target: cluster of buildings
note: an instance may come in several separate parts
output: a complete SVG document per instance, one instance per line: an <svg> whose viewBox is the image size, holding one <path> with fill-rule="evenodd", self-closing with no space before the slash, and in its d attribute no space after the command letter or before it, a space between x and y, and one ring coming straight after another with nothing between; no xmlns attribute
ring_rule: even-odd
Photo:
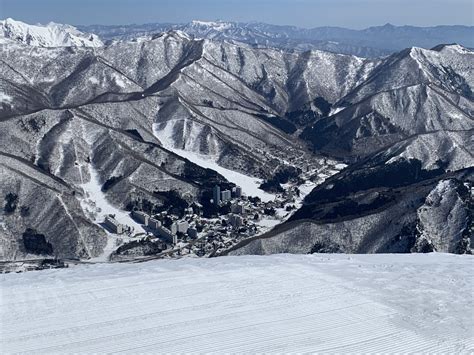
<svg viewBox="0 0 474 355"><path fill-rule="evenodd" d="M243 226L243 221L244 221L242 216L235 214L230 214L229 218L228 219L228 223L234 228L239 228Z"/></svg>
<svg viewBox="0 0 474 355"><path fill-rule="evenodd" d="M240 198L242 195L242 191L241 187L237 186L233 188L231 189L233 190L225 190L221 191L220 186L216 185L213 189L213 204L217 206L221 204L231 200L233 198L231 197Z"/></svg>
<svg viewBox="0 0 474 355"><path fill-rule="evenodd" d="M213 211L218 213L212 217L203 217L200 212L203 206L196 203L184 209L184 217L180 210L179 216L165 211L153 216L141 211L132 212L133 219L143 225L149 236L154 235L156 239L150 239L155 242L164 244L163 250L168 249L162 257L173 257L185 255L192 255L201 256L212 255L228 248L244 239L263 233L287 218L301 201L307 192L305 186L301 186L301 182L294 181L283 186L284 191L276 195L274 200L266 202L243 195L241 187L237 186L231 189L215 186L212 190L212 197L211 204L215 207ZM309 166L300 156L302 166L306 167L301 176L301 180L313 182L310 188L336 172L340 167L334 162L324 162L323 166ZM131 230L129 226L122 225L109 215L104 222L108 229L115 233L120 234Z"/></svg>
<svg viewBox="0 0 474 355"><path fill-rule="evenodd" d="M220 186L216 185L213 189L213 201L214 205L218 206L222 204L232 200L233 198L237 200L242 198L242 190L240 186L236 186L230 190L225 190L221 191ZM240 228L243 224L243 218L241 215L245 214L245 209L243 203L239 202L234 202L231 206L231 213L227 219L227 223L234 228Z"/></svg>
<svg viewBox="0 0 474 355"><path fill-rule="evenodd" d="M221 186L214 186L211 203L215 205L219 211L217 216L210 218L203 217L199 212L199 206L189 207L184 210L184 216L180 217L165 211L153 216L141 211L134 211L130 214L134 220L143 225L149 236L153 234L156 238L156 243L164 243L169 246L160 249L172 247L170 257L191 254L199 256L210 255L235 244L239 241L265 231L267 227L260 223L261 218L279 218L271 216L263 217L270 210L282 207L284 203L294 202L294 194L288 191L274 201L265 202L242 195L242 189L238 186L234 188L221 190ZM111 217L106 222L109 229L118 234L122 233L126 226L121 225Z"/></svg>
<svg viewBox="0 0 474 355"><path fill-rule="evenodd" d="M163 226L161 221L150 216L144 212L140 211L132 211L132 217L138 222L149 228L153 234L162 239L173 244L177 244L178 240L178 234L187 234L191 238L197 238L197 230L194 228L190 228L188 221L176 221L171 224L170 229Z"/></svg>
<svg viewBox="0 0 474 355"><path fill-rule="evenodd" d="M215 218L204 218L191 207L185 209L184 217L178 220L177 216L164 211L155 216L151 216L143 211L134 211L130 214L134 220L144 226L146 231L156 237L161 241L173 245L179 244L179 248L187 245L191 253L198 255L205 255L218 249L232 244L241 239L255 234L259 231L258 220L255 216L261 216L268 204L274 202L257 202L242 195L242 189L238 186L231 189L221 190L220 186L214 186L213 191L213 198L212 203L217 207L230 206ZM121 234L126 226L121 225L112 218L107 223L108 228L115 233Z"/></svg>
<svg viewBox="0 0 474 355"><path fill-rule="evenodd" d="M133 211L131 214L134 220L148 228L149 231L157 237L169 243L177 244L179 235L186 235L193 239L197 238L198 234L197 230L189 225L189 221L174 221L168 228L163 225L161 221L141 211ZM118 235L125 234L132 235L134 228L125 224L122 224L116 219L114 215L106 215L103 223L110 232Z"/></svg>

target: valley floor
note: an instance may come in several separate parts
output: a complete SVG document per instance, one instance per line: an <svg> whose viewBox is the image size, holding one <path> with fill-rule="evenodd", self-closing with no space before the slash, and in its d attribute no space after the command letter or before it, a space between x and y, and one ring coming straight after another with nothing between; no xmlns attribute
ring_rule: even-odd
<svg viewBox="0 0 474 355"><path fill-rule="evenodd" d="M256 352L385 353L472 353L474 349L474 313L473 273L474 259L470 256L439 254L373 255L314 254L228 257L201 259L160 260L133 264L129 263L78 265L63 269L0 275L1 283L0 333L1 353L152 353L252 353Z"/></svg>

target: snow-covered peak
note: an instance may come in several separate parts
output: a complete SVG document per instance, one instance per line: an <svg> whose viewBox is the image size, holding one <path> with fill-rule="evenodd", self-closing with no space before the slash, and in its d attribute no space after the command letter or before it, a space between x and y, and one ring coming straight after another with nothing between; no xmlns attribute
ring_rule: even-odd
<svg viewBox="0 0 474 355"><path fill-rule="evenodd" d="M225 30L231 28L233 24L228 22L220 21L205 21L193 20L190 25L193 27L201 27L209 29L211 29L219 31Z"/></svg>
<svg viewBox="0 0 474 355"><path fill-rule="evenodd" d="M471 50L458 44L442 44L430 49L428 49L417 47L410 47L409 52L410 56L414 59L419 59L425 57L441 56L448 57L454 57L460 54L468 54L472 55L474 52Z"/></svg>
<svg viewBox="0 0 474 355"><path fill-rule="evenodd" d="M71 25L59 24L51 22L46 25L36 24L38 25L32 25L9 18L0 21L0 40L7 39L15 41L27 45L43 47L61 47L68 46L91 47L98 47L103 46L103 43L96 34L83 33Z"/></svg>
<svg viewBox="0 0 474 355"><path fill-rule="evenodd" d="M442 44L432 48L432 50L440 52L449 52L463 54L472 54L472 50L470 50L458 44Z"/></svg>

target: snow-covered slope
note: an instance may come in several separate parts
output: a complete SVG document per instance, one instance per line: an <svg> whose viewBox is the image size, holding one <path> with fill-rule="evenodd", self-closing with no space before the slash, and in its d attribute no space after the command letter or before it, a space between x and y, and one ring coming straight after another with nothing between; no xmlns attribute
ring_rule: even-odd
<svg viewBox="0 0 474 355"><path fill-rule="evenodd" d="M36 24L38 25L32 25L9 18L0 21L0 44L4 39L15 41L24 44L33 46L48 47L78 46L81 47L99 47L104 45L96 34L83 33L73 26L63 24L59 24L51 22L46 25Z"/></svg>
<svg viewBox="0 0 474 355"><path fill-rule="evenodd" d="M474 265L472 257L440 254L394 255L343 255L314 254L310 255L282 255L266 257L245 256L208 259L187 259L128 264L79 265L66 269L1 275L0 348L2 353L207 353L325 353L331 354L380 353L469 354L474 351L472 310L474 306L472 269Z"/></svg>
<svg viewBox="0 0 474 355"><path fill-rule="evenodd" d="M189 157L207 157L199 162L207 167L210 160L223 168L247 175L255 182L259 179L271 180L280 172L290 168L295 171L320 173L323 159L315 154L323 151L327 156L345 158L347 163L371 159L359 172L365 183L374 180L364 173L383 172L386 162L392 169L400 159L418 159L423 170L443 169L439 177L450 179L446 172L473 167L472 131L474 127L474 79L470 65L474 58L474 52L457 45L439 46L431 50L412 48L382 59L368 59L319 51L292 53L272 48L255 48L249 45L193 38L182 32L175 30L153 36L145 41L118 42L99 48L44 48L19 45L2 47L0 70L0 131L9 133L0 142L0 153L10 157L20 168L0 180L0 194L4 201L13 193L21 201L15 211L4 218L9 231L0 236L4 240L18 240L26 228L34 228L44 235L51 233L59 243L65 236L39 216L43 204L25 195L22 186L30 176L22 171L28 168L37 170L42 182L51 188L51 179L65 181L77 208L83 191L79 185L90 180L80 180L78 167L87 164L98 172L100 184L112 187L105 193L108 202L122 210L140 204L143 199L161 207L163 201L155 193L175 190L188 201L203 199L205 190L223 179L209 170L200 169L168 150L190 152ZM347 207L339 201L327 218L342 215L357 219L369 207L355 190L354 199ZM35 215L20 216L23 201L35 204ZM432 175L411 170L416 181L398 179L402 183L420 183L417 177ZM368 195L373 207L389 208ZM345 174L346 181L339 186L349 186L354 174ZM406 226L400 225L395 234L387 235L387 240L400 237L397 233ZM391 176L403 177L404 171L391 170ZM317 208L304 216L314 219ZM347 251L354 250L354 243L348 240ZM360 228L364 240L368 240L367 230ZM57 214L64 214L64 206L58 205ZM387 190L389 201L398 199ZM380 233L373 233L374 238L381 242ZM313 151L308 150L307 141L312 142ZM55 203L54 195L49 191L48 196ZM381 249L365 248L358 252ZM197 27L210 24L194 23Z"/></svg>

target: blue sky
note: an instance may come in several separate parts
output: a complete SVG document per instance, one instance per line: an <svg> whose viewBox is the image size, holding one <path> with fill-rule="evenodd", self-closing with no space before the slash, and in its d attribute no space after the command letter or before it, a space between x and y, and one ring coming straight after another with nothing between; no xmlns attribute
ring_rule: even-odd
<svg viewBox="0 0 474 355"><path fill-rule="evenodd" d="M187 22L193 19L205 20L256 21L277 24L288 24L302 27L337 26L353 28L361 28L388 23L399 25L407 24L421 26L448 24L474 25L474 0L0 0L0 18L10 17L30 23L46 23L50 21L74 24L121 24L163 22Z"/></svg>

